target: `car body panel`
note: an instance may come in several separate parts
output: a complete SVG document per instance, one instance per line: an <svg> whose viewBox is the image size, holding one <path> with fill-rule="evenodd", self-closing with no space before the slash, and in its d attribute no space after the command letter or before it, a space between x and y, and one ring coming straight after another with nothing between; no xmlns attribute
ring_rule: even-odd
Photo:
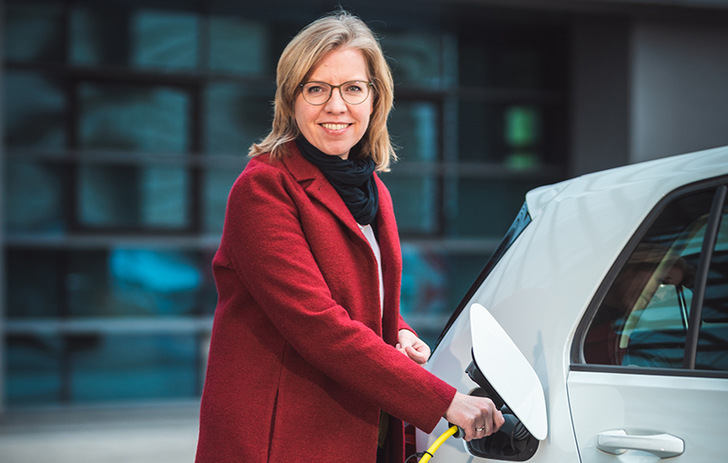
<svg viewBox="0 0 728 463"><path fill-rule="evenodd" d="M625 247L659 201L676 188L712 177L728 174L728 147L626 166L583 176L533 190L526 195L526 203L532 220L470 297L462 302L449 327L440 340L426 368L466 393L477 387L464 371L470 362L471 341L467 307L476 302L486 307L515 343L536 372L543 386L547 407L549 433L529 462L580 462L576 437L585 438L587 448L584 461L614 461L615 456L597 451L613 460L590 460L589 443L595 439L589 426L580 427L575 435L567 380L570 374L572 344L576 330L595 293ZM622 407L625 401L609 404L591 393L588 377L596 372L571 376L577 405L587 409L576 414L581 418L597 413L583 403L590 400L604 407ZM463 441L449 439L438 452L436 461L481 461L467 453ZM418 448L423 449L448 427L444 419L430 436L417 431ZM714 379L715 383L693 385L688 389L714 388L716 398L722 389L728 389L728 379ZM645 388L659 386L659 379L643 378ZM610 422L601 432L619 424ZM666 397L675 398L673 393L666 393Z"/></svg>
<svg viewBox="0 0 728 463"><path fill-rule="evenodd" d="M573 371L569 374L568 384L569 394L579 449L584 463L614 463L617 456L597 449L597 440L600 434L615 430L623 430L628 435L645 436L668 435L684 441L684 452L667 460L676 463L713 463L726 460L725 449L721 446L726 428L726 414L728 410L728 379L639 374L610 374L605 372ZM645 451L633 450L623 453L619 461L657 461L657 457Z"/></svg>

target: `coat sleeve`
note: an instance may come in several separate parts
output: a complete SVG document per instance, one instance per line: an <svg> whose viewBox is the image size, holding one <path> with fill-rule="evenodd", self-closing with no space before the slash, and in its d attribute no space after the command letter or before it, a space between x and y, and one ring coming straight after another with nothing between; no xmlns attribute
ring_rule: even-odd
<svg viewBox="0 0 728 463"><path fill-rule="evenodd" d="M446 411L456 390L403 355L363 323L351 319L347 310L334 300L306 240L291 191L299 185L282 171L270 165L259 163L255 167L246 169L234 186L229 197L222 244L226 246L236 271L258 304L290 345L316 369L391 414L411 423L427 432L431 431ZM400 327L410 329L400 317Z"/></svg>

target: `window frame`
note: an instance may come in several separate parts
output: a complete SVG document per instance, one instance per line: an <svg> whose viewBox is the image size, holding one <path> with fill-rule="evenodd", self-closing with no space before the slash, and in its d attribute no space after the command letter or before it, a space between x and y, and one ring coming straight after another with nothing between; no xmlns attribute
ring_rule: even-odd
<svg viewBox="0 0 728 463"><path fill-rule="evenodd" d="M711 241L708 227L702 245L698 273L696 273L690 316L691 320L701 312L712 250L707 259L704 254L706 245L715 241L728 190L728 176L723 176L702 180L679 187L666 195L655 205L629 240L602 281L578 324L571 346L570 357L570 371L581 371L666 376L678 376L728 378L728 371L706 370L691 368L648 368L637 366L594 364L587 363L584 354L584 342L590 326L596 315L606 294L610 289L630 257L655 222L672 202L684 196L708 190L715 190L706 228L713 224L714 232ZM694 341L697 345L699 323L692 323L688 334L693 331ZM692 361L694 365L696 352L692 351ZM696 304L700 304L700 310L695 310ZM688 347L686 338L686 352Z"/></svg>

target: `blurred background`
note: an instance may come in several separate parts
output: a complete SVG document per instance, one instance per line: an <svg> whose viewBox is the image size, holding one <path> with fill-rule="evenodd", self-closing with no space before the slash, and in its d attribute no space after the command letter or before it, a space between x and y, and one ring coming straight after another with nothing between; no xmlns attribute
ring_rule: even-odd
<svg viewBox="0 0 728 463"><path fill-rule="evenodd" d="M340 4L366 21L379 36L396 81L395 107L389 127L401 159L383 179L393 194L405 258L401 312L431 345L517 213L528 189L604 168L728 144L728 0L542 0L260 1L236 0L7 0L2 3L0 201L0 328L0 449L5 435L55 421L37 410L71 413L79 423L87 417L121 416L103 411L122 405L132 429L148 408L192 424L201 390L216 294L209 267L220 237L228 189L245 165L248 146L265 135L271 124L276 62L284 46L300 28Z"/></svg>

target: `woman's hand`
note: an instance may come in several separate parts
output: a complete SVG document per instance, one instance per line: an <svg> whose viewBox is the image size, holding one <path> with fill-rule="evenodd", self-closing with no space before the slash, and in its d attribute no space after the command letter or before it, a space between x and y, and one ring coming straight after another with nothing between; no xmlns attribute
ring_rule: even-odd
<svg viewBox="0 0 728 463"><path fill-rule="evenodd" d="M398 342L396 348L418 364L423 365L426 363L430 356L431 352L429 346L411 331L403 329L398 331Z"/></svg>
<svg viewBox="0 0 728 463"><path fill-rule="evenodd" d="M504 424L504 419L501 412L489 398L472 396L456 392L455 396L444 416L447 421L462 428L465 433L464 441L486 437L496 432Z"/></svg>

